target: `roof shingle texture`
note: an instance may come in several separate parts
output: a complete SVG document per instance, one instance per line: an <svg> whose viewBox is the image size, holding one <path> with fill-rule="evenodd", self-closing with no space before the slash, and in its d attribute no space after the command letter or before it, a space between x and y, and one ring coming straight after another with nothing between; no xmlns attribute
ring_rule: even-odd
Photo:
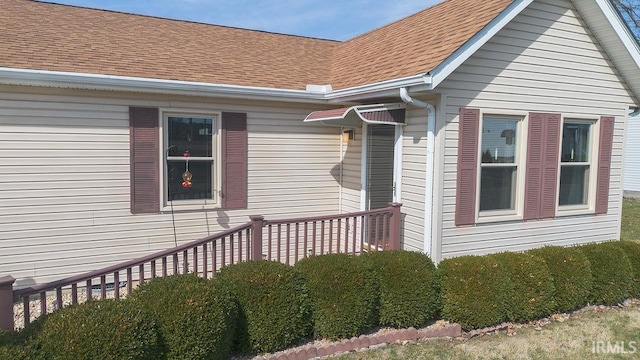
<svg viewBox="0 0 640 360"><path fill-rule="evenodd" d="M341 42L145 16L24 0L0 0L0 67L74 72L263 87L304 90L307 84L329 84L338 89L428 72L450 55L510 4L513 0L450 0L345 42Z"/></svg>
<svg viewBox="0 0 640 360"><path fill-rule="evenodd" d="M335 50L331 84L336 89L344 88L425 73L431 71L484 27L509 5L514 0L448 0L400 20L344 42Z"/></svg>

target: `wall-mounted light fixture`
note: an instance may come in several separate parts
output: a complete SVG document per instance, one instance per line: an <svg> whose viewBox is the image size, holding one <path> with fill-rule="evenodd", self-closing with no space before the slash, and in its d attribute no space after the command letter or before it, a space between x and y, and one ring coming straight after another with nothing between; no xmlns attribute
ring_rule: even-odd
<svg viewBox="0 0 640 360"><path fill-rule="evenodd" d="M347 143L350 140L354 140L355 138L355 130L353 129L346 129L348 130L344 130L342 134L342 141L343 143Z"/></svg>

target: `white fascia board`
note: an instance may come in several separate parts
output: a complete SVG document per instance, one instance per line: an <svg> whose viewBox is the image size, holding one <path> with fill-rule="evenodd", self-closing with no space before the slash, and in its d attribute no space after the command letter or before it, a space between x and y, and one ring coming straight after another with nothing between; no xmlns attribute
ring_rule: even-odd
<svg viewBox="0 0 640 360"><path fill-rule="evenodd" d="M640 68L640 47L630 32L628 27L624 24L622 19L610 0L596 0L596 3L609 22L620 39L632 58L636 65Z"/></svg>
<svg viewBox="0 0 640 360"><path fill-rule="evenodd" d="M88 90L98 90L177 95L234 98L260 100L277 100L294 102L317 103L326 103L325 94L312 93L302 90L294 90L260 87L241 86L158 79L66 72L8 68L0 67L0 84L65 88Z"/></svg>
<svg viewBox="0 0 640 360"><path fill-rule="evenodd" d="M434 89L463 63L485 44L528 6L534 1L532 0L516 0L510 5L487 25L476 34L462 46L440 64L431 72L432 76L431 89Z"/></svg>
<svg viewBox="0 0 640 360"><path fill-rule="evenodd" d="M329 102L352 101L356 101L372 97L373 96L387 96L392 93L396 97L398 89L402 87L411 87L431 84L432 80L431 76L428 74L420 74L412 76L394 79L358 86L333 91L324 95Z"/></svg>
<svg viewBox="0 0 640 360"><path fill-rule="evenodd" d="M143 93L232 98L262 100L314 103L335 103L361 100L374 96L396 95L398 87L429 86L432 78L427 74L421 74L338 90L321 93L314 91L231 85L134 77L40 70L24 69L0 67L0 84L13 85L79 89L86 90L117 91Z"/></svg>

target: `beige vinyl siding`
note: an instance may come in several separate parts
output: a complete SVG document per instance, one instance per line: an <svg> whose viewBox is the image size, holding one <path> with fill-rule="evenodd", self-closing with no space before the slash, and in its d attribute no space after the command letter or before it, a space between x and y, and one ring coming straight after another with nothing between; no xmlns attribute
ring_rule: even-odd
<svg viewBox="0 0 640 360"><path fill-rule="evenodd" d="M424 251L424 222L425 200L425 180L427 145L427 110L409 105L406 110L406 124L403 128L402 183L402 211L404 215L403 222L403 249L413 251Z"/></svg>
<svg viewBox="0 0 640 360"><path fill-rule="evenodd" d="M341 213L355 212L360 211L361 197L361 170L362 148L362 140L363 138L362 127L355 128L355 139L343 145L342 176L342 185L341 194L342 198L341 205ZM339 168L337 173L339 174Z"/></svg>
<svg viewBox="0 0 640 360"><path fill-rule="evenodd" d="M626 132L626 141L624 155L624 190L629 191L640 192L640 116L636 116L630 119L629 117Z"/></svg>
<svg viewBox="0 0 640 360"><path fill-rule="evenodd" d="M439 88L447 97L443 187L440 191L443 198L442 231L442 256L448 257L466 254L478 254L509 250L517 251L549 244L565 245L618 238L621 206L623 140L627 108L631 98L614 69L592 35L583 26L582 19L568 0L534 2L453 73ZM491 223L468 227L456 227L454 223L458 134L458 112L460 107L479 108L486 112L525 115L529 112L559 112L566 116L596 119L603 115L616 116L615 125L608 214L600 216L572 216L540 221ZM526 144L521 144L521 149L526 150Z"/></svg>
<svg viewBox="0 0 640 360"><path fill-rule="evenodd" d="M338 213L339 184L331 169L339 165L339 129L301 123L303 118L313 109L294 104L274 104L179 97L146 97L127 94L34 89L0 86L0 274L11 275L18 279L18 287L51 280L99 268L173 246L174 240L171 213L131 215L129 207L129 106L155 106L168 110L232 111L248 113L249 160L248 165L248 210L222 210L175 212L177 240L181 244L247 222L249 215L263 215L268 219Z"/></svg>

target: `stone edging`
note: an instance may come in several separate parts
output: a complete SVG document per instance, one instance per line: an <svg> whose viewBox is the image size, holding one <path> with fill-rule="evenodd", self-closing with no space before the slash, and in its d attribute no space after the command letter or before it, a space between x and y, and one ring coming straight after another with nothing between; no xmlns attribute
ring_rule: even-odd
<svg viewBox="0 0 640 360"><path fill-rule="evenodd" d="M430 338L457 337L461 336L462 332L460 324L447 324L443 326L420 329L412 328L386 331L370 335L361 335L361 336L321 345L313 345L309 347L295 348L274 354L258 357L255 359L270 360L305 360L328 356L340 353L364 349L371 347L394 343L399 343L405 341L413 341Z"/></svg>

